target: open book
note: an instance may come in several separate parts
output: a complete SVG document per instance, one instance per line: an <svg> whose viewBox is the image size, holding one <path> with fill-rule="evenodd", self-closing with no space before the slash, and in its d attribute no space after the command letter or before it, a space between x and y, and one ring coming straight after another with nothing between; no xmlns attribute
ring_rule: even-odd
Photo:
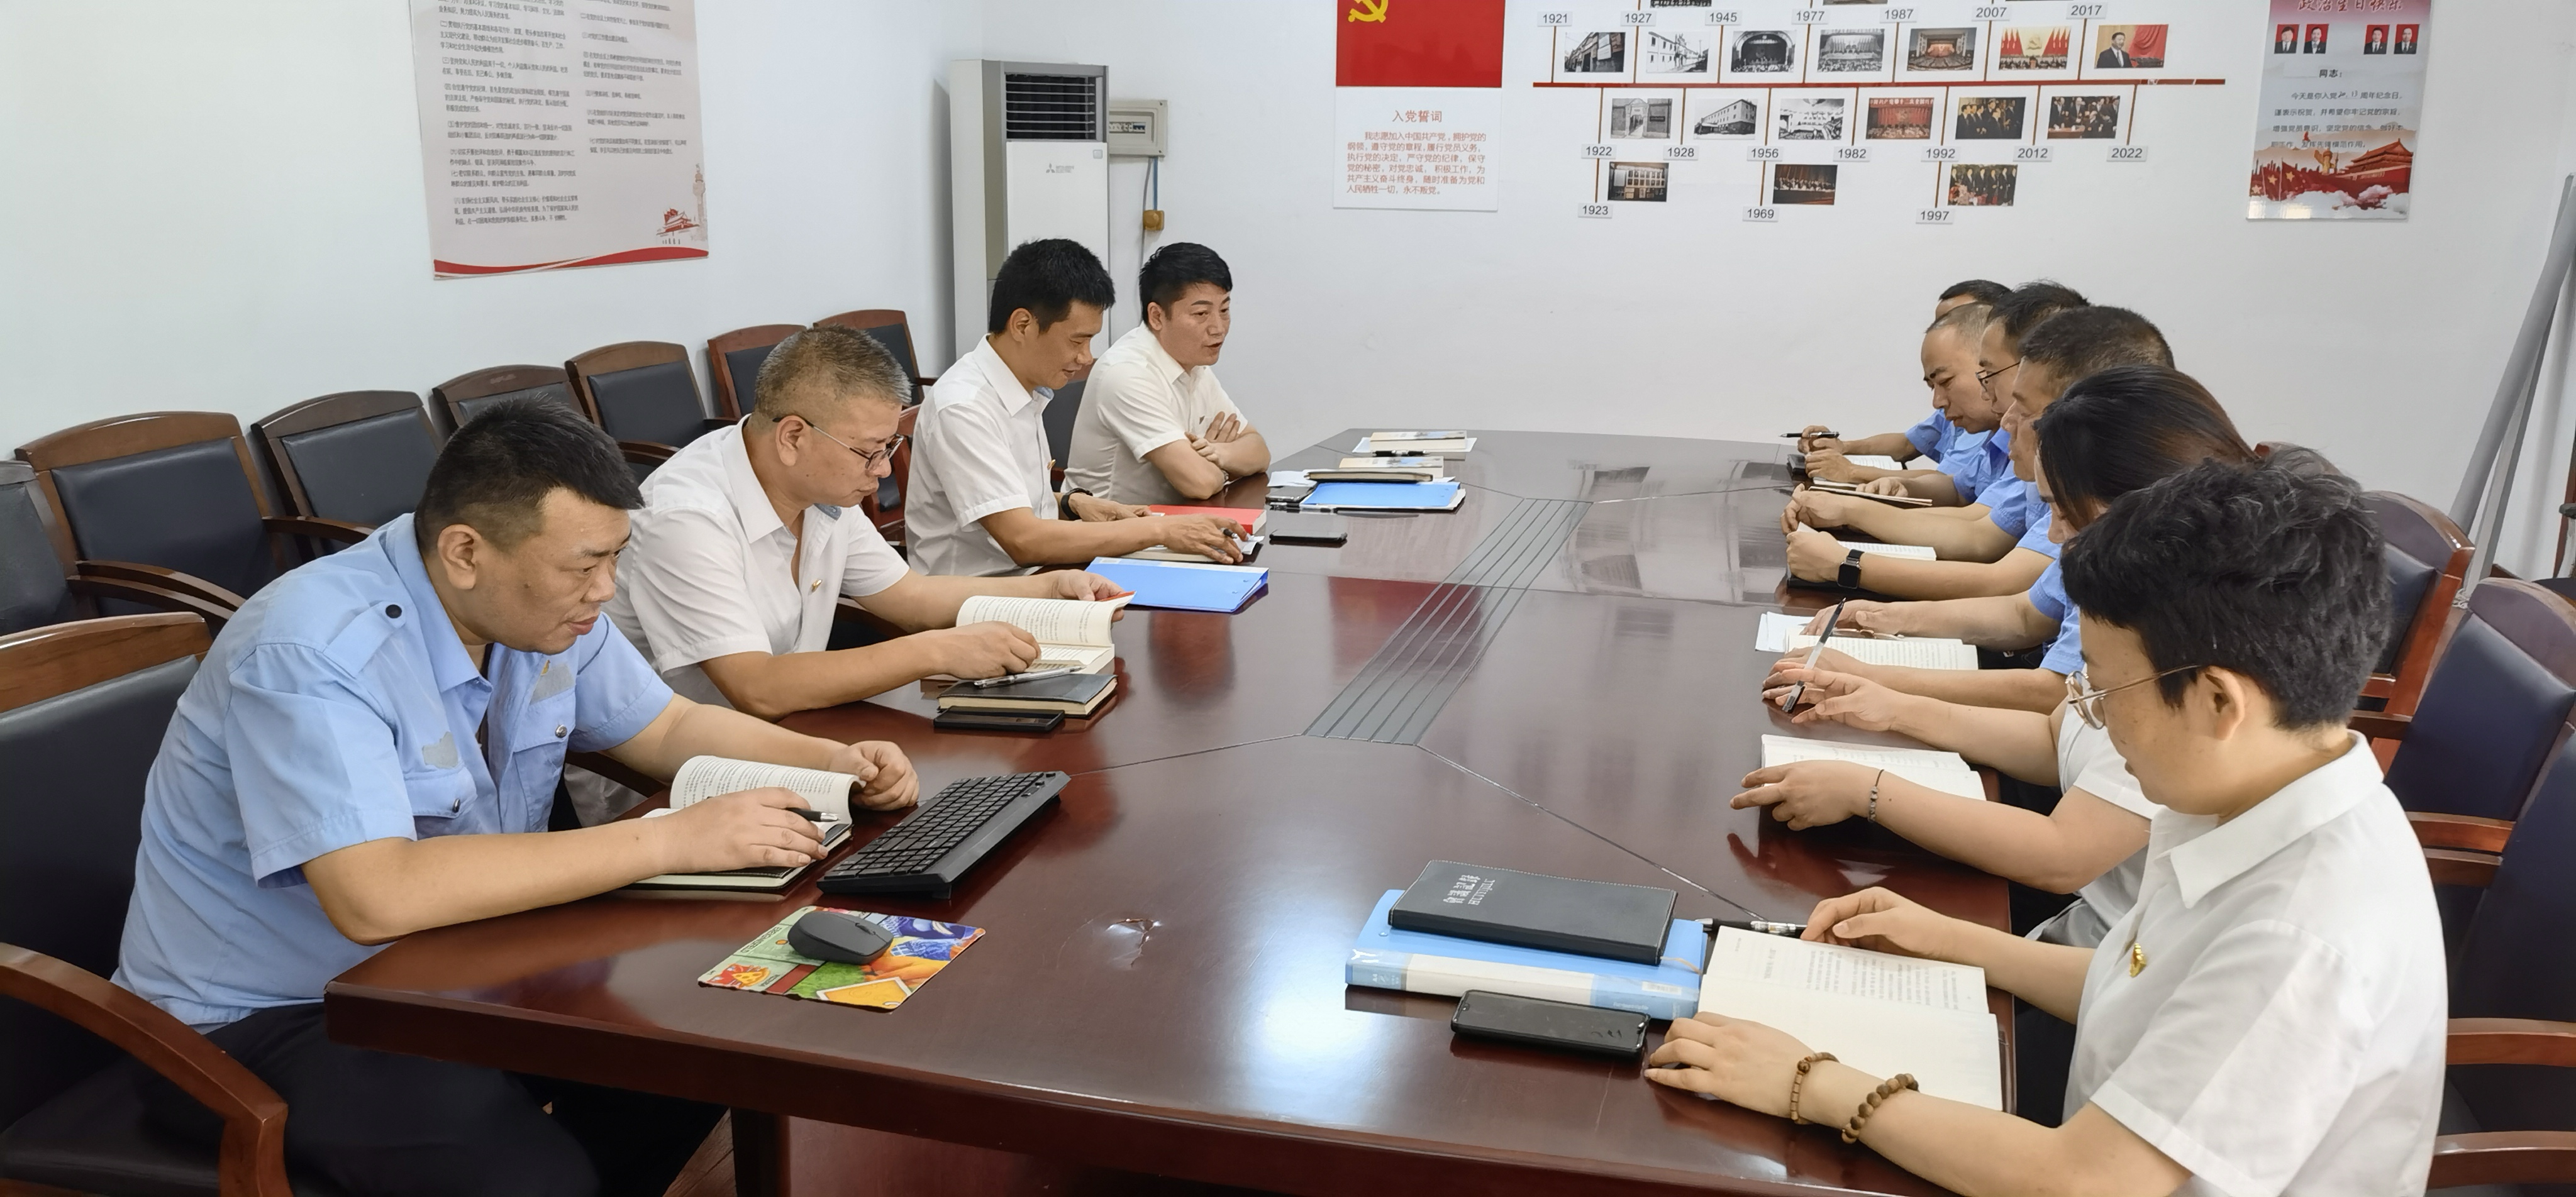
<svg viewBox="0 0 2576 1197"><path fill-rule="evenodd" d="M1842 1063L1881 1077L1911 1072L1925 1093L1998 1110L2003 1108L1998 1026L1987 1005L1985 976L1978 968L1724 928L1714 942L1701 987L1699 1011L1760 1022L1790 1034L1813 1050L1833 1052ZM1848 1116L1849 1111L1801 1111L1829 1124Z"/></svg>
<svg viewBox="0 0 2576 1197"><path fill-rule="evenodd" d="M697 756L686 761L672 780L667 809L650 812L645 817L664 816L710 798L756 788L781 787L795 793L825 817L817 824L827 849L837 847L851 834L850 796L859 779L850 774L710 756ZM662 874L632 882L628 888L644 890L721 890L775 892L786 889L809 865L767 866L708 873Z"/></svg>
<svg viewBox="0 0 2576 1197"><path fill-rule="evenodd" d="M1876 554L1909 559L1937 560L1937 551L1929 546L1878 543L1837 540L1838 544L1846 551L1857 550L1865 554Z"/></svg>
<svg viewBox="0 0 2576 1197"><path fill-rule="evenodd" d="M1882 638L1835 635L1827 642L1829 647L1865 664L1933 669L1956 669L1973 670L1979 667L1976 649L1962 640L1930 637L1890 637ZM1786 635L1783 652L1801 652L1813 647L1817 638L1801 631Z"/></svg>
<svg viewBox="0 0 2576 1197"><path fill-rule="evenodd" d="M1986 797L1982 779L1960 754L1926 749L1872 746L1765 734L1761 737L1762 765L1766 768L1806 760L1829 760L1846 761L1880 769L1935 790L1977 800Z"/></svg>
<svg viewBox="0 0 2576 1197"><path fill-rule="evenodd" d="M1823 492L1853 496L1899 507L1928 507L1934 505L1932 500L1906 494L1886 494L1864 491L1858 484L1818 479L1806 483L1811 488Z"/></svg>
<svg viewBox="0 0 2576 1197"><path fill-rule="evenodd" d="M1068 667L1084 673L1108 673L1117 653L1110 633L1115 613L1129 601L1129 595L1105 601L1012 597L974 596L962 603L956 622L960 625L991 621L1003 622L1026 631L1039 642L1040 656L1029 671ZM936 680L958 680L941 674Z"/></svg>

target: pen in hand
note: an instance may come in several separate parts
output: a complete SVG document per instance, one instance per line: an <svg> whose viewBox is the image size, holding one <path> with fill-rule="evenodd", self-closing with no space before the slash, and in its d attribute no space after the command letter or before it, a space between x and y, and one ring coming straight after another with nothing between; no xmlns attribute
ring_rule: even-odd
<svg viewBox="0 0 2576 1197"><path fill-rule="evenodd" d="M1824 633L1818 637L1804 663L1806 669L1812 671L1832 634L1838 626L1840 617L1849 600L1847 596L1838 602L1826 624ZM1785 713L1793 711L1807 683L1802 680L1792 686L1781 702L1780 709Z"/></svg>
<svg viewBox="0 0 2576 1197"><path fill-rule="evenodd" d="M1798 439L1807 437L1840 439L1840 433L1833 431L1818 431L1813 433L1801 432L1784 433L1779 436L1784 439Z"/></svg>

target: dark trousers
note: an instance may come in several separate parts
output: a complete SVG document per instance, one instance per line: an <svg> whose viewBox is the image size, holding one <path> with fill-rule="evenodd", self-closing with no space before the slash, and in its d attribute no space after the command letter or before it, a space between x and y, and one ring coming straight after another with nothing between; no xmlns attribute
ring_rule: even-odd
<svg viewBox="0 0 2576 1197"><path fill-rule="evenodd" d="M2052 1128L2061 1123L2075 1034L2075 1026L2016 998L2014 1002L2015 1103L2013 1112L2026 1119Z"/></svg>
<svg viewBox="0 0 2576 1197"><path fill-rule="evenodd" d="M326 1036L320 1003L267 1009L209 1033L208 1038L276 1090L289 1106L284 1150L291 1171L326 1180L352 1196L476 1194L480 1197L554 1197L591 1195L661 1197L724 1111L716 1106L341 1045ZM154 1075L143 1087L152 1120L174 1135L211 1146L220 1140L221 1121L174 1086Z"/></svg>

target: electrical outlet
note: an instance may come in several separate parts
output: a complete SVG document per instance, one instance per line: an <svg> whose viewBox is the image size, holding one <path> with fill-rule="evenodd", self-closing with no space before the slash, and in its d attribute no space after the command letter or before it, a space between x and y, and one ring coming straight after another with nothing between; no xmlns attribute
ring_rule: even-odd
<svg viewBox="0 0 2576 1197"><path fill-rule="evenodd" d="M1142 226L1146 231L1159 231L1163 229L1165 224L1165 213L1159 209L1147 209L1143 211Z"/></svg>

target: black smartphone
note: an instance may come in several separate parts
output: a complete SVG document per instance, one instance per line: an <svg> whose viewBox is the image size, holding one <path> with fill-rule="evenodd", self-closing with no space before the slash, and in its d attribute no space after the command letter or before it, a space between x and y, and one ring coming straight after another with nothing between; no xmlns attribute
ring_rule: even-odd
<svg viewBox="0 0 2576 1197"><path fill-rule="evenodd" d="M1265 530L1270 539L1283 544L1330 546L1339 546L1347 542L1347 525L1343 516L1329 514L1273 512L1267 520Z"/></svg>
<svg viewBox="0 0 2576 1197"><path fill-rule="evenodd" d="M1453 1032L1526 1045L1632 1058L1644 1052L1647 1017L1638 1013L1483 991L1470 991L1461 997L1452 1021Z"/></svg>
<svg viewBox="0 0 2576 1197"><path fill-rule="evenodd" d="M974 730L983 731L1050 732L1059 729L1064 720L1063 712L1051 711L1027 713L980 710L949 710L938 713L932 721L935 730L948 731Z"/></svg>

